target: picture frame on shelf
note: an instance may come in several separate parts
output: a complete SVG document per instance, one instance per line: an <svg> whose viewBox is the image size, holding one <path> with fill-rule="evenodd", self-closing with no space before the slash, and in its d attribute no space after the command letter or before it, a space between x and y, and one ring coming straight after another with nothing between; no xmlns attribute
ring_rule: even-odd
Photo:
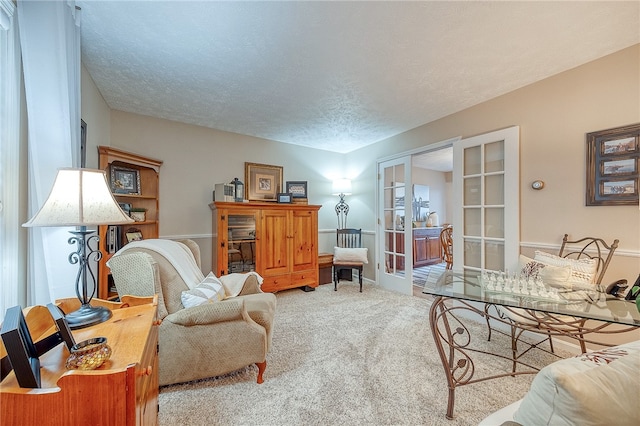
<svg viewBox="0 0 640 426"><path fill-rule="evenodd" d="M133 228L129 228L125 233L127 240L128 243L135 241L138 241L143 240L143 236L141 231L139 229Z"/></svg>
<svg viewBox="0 0 640 426"><path fill-rule="evenodd" d="M110 167L110 183L112 191L116 194L141 195L140 172L138 169L128 168L112 164Z"/></svg>
<svg viewBox="0 0 640 426"><path fill-rule="evenodd" d="M250 201L261 201L276 202L278 194L282 191L283 177L283 167L271 165L245 162L245 198Z"/></svg>
<svg viewBox="0 0 640 426"><path fill-rule="evenodd" d="M288 193L278 193L277 202L280 203L292 203L292 194Z"/></svg>
<svg viewBox="0 0 640 426"><path fill-rule="evenodd" d="M286 181L286 192L291 194L293 198L308 198L307 191L307 181Z"/></svg>
<svg viewBox="0 0 640 426"><path fill-rule="evenodd" d="M586 138L587 147L586 206L638 205L640 199L639 195L640 177L639 169L640 161L640 123L631 125L587 133Z"/></svg>

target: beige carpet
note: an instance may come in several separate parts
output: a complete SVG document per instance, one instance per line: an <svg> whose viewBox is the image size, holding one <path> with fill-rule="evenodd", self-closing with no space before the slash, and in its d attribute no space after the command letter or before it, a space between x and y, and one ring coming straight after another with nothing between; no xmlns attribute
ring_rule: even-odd
<svg viewBox="0 0 640 426"><path fill-rule="evenodd" d="M528 375L499 379L457 388L456 394L455 421L445 420L447 390L445 376L433 343L428 320L429 300L390 292L365 284L364 293L358 293L358 283L341 282L336 293L330 285L322 285L314 292L306 293L296 289L277 293L278 303L272 348L262 386L255 383L257 367L253 366L224 377L165 387L160 390L160 425L448 425L474 425L491 412L522 397L534 376ZM486 343L486 328L484 324L467 321L479 343L509 349L508 338L497 333L490 343ZM509 364L494 358L482 357L477 359L476 368L480 373L497 369L508 372ZM553 361L542 353L537 361L543 364Z"/></svg>

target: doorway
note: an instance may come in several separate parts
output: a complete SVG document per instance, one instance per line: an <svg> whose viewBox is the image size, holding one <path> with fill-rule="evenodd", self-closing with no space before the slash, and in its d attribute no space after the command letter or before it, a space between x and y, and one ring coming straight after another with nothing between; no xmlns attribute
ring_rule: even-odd
<svg viewBox="0 0 640 426"><path fill-rule="evenodd" d="M415 291L421 291L430 273L441 274L446 269L440 237L441 230L452 223L453 159L453 146L449 145L440 149L417 153L411 155L412 172L413 204L412 215L413 219L412 226L413 266L412 280Z"/></svg>
<svg viewBox="0 0 640 426"><path fill-rule="evenodd" d="M428 182L421 180L417 182L412 177L414 172L413 157L427 161L434 167L437 162L453 154L436 153L441 150L452 151L453 143L461 138L454 138L394 156L378 160L378 188L377 263L378 282L385 288L410 295L414 293L413 275L415 255L421 266L440 262L439 231L434 224L440 225L440 213L433 211L436 204L441 211L451 212L451 208L443 200L451 197L443 195L443 186L439 183L445 179L443 173L449 173L452 166L452 160L446 160L451 163L448 172L438 172L437 186L434 178ZM426 233L414 241L414 228L425 228L417 230L417 234ZM451 187L451 178L445 186ZM424 174L421 170L416 170L418 175ZM448 218L448 213L442 217ZM450 194L450 187L446 192Z"/></svg>

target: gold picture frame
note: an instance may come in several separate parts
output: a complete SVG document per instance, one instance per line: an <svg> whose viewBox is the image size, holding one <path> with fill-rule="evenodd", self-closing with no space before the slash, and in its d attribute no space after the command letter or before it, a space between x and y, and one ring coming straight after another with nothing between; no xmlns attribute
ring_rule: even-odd
<svg viewBox="0 0 640 426"><path fill-rule="evenodd" d="M277 202L277 194L282 192L283 178L283 167L271 165L255 163L245 162L245 198L250 201L258 201Z"/></svg>

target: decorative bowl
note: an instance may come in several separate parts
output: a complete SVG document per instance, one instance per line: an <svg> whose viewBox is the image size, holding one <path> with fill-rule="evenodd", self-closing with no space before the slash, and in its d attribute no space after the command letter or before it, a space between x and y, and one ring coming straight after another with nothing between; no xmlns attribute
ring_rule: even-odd
<svg viewBox="0 0 640 426"><path fill-rule="evenodd" d="M70 351L71 353L66 362L66 369L92 370L97 368L110 358L112 351L110 347L107 343L107 337L97 337L80 342L74 345Z"/></svg>

